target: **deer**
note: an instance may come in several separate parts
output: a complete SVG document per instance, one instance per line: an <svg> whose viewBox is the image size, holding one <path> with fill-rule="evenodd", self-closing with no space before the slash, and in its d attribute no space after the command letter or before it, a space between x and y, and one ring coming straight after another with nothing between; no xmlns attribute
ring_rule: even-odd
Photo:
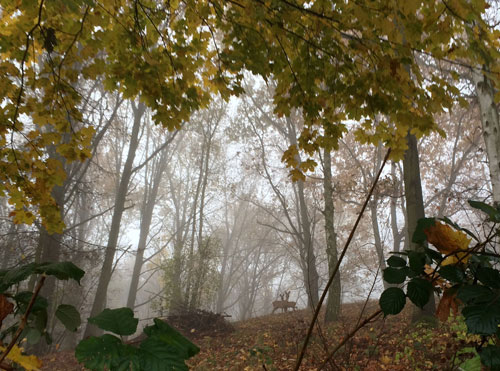
<svg viewBox="0 0 500 371"><path fill-rule="evenodd" d="M296 308L296 302L291 301L287 300L289 299L290 291L286 292L284 293L286 294L281 294L280 297L281 300L277 300L273 302L272 301L273 308L272 315L278 309L282 309L283 312L287 312L289 307L290 308L294 310L298 309Z"/></svg>

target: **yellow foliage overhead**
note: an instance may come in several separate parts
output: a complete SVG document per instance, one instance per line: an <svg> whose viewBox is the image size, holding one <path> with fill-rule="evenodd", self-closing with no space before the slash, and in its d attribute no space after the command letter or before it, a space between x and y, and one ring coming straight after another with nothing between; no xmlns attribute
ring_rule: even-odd
<svg viewBox="0 0 500 371"><path fill-rule="evenodd" d="M93 133L83 116L84 85L99 80L107 91L121 94L124 99L140 99L153 111L153 120L171 129L179 128L195 110L207 107L214 93L226 98L243 91L241 82L246 71L277 81L274 98L275 113L282 116L295 110L301 113L304 125L296 150L311 156L322 147L337 149L339 140L348 129L345 122L357 122L349 128L360 142L381 143L392 148L391 157L399 160L404 153L408 130L419 136L440 130L433 118L460 100L458 81L440 77L419 62L419 58L436 64L445 59L475 66L487 63L496 71L500 57L498 32L482 21L488 4L485 0L457 0L447 3L432 1L392 1L378 0L344 1L322 0L313 1L195 0L173 1L141 0L30 0L22 1L0 0L2 15L0 23L0 196L8 197L15 223L30 223L37 219L51 232L63 230L60 212L51 195L52 188L66 181L61 166L53 162L83 161L90 156ZM295 178L314 168L315 162L306 160L298 167L291 150L283 158L295 172Z"/></svg>

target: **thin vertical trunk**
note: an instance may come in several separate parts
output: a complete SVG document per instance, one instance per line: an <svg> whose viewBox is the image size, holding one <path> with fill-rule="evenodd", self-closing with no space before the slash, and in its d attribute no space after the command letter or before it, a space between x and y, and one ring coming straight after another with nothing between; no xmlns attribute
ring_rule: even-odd
<svg viewBox="0 0 500 371"><path fill-rule="evenodd" d="M305 266L304 279L305 277L305 287L308 294L308 306L311 308L315 308L319 300L319 276L316 265L316 257L314 251L314 245L311 233L311 225L307 204L305 198L304 185L304 181L298 180L296 183L297 189L298 203L300 224L299 229L301 231L300 236L301 242L304 248ZM290 117L286 118L288 128L287 132L288 140L291 145L298 146L295 126ZM296 159L298 164L300 164L301 160L297 154Z"/></svg>
<svg viewBox="0 0 500 371"><path fill-rule="evenodd" d="M115 205L103 264L91 312L90 317L97 316L106 306L107 289L112 275L113 263L117 247L121 221L125 207L126 196L128 191L129 184L132 174L132 168L139 142L139 134L142 117L145 113L146 107L143 103L139 102L137 106L132 101L132 107L134 115L134 120L127 157L121 176L117 192L115 198ZM99 335L102 331L96 326L87 324L84 337Z"/></svg>
<svg viewBox="0 0 500 371"><path fill-rule="evenodd" d="M225 293L226 285L226 273L228 262L228 257L231 239L224 244L223 250L223 254L221 264L221 271L218 286L217 292L216 313L222 313L224 308L224 304L226 297Z"/></svg>
<svg viewBox="0 0 500 371"><path fill-rule="evenodd" d="M203 247L203 235L204 213L206 190L208 182L209 165L211 150L212 135L209 135L208 140L206 137L206 153L203 167L204 169L203 174L203 178L201 186L201 192L199 204L199 217L198 236L197 240L199 252L198 257L200 270L205 263L203 260L204 250L210 248L208 244L209 240L207 240L207 245ZM189 309L192 310L197 309L199 302L199 296L200 280L198 275L198 279L195 281L189 302ZM198 274L202 274L199 271ZM193 279L190 276L189 279Z"/></svg>
<svg viewBox="0 0 500 371"><path fill-rule="evenodd" d="M55 233L51 234L43 227L41 226L37 249L40 254L40 262L58 262L60 257L62 234ZM45 283L40 292L40 296L46 298L48 302L47 315L48 313L46 329L49 329L53 327L53 322L56 306L57 308L57 285L55 277L47 277ZM52 196L58 206L62 218L63 218L64 198L64 185L54 187L52 191ZM50 346L43 341L40 341L34 348L34 353L41 354L47 353ZM48 330L50 334L52 332Z"/></svg>
<svg viewBox="0 0 500 371"><path fill-rule="evenodd" d="M188 232L189 234L189 226L187 222L188 199L187 196L181 204L181 200L177 196L178 189L174 183L172 174L168 171L168 176L172 200L174 204L175 212L173 223L173 229L175 233L173 248L172 267L168 277L171 284L171 290L167 296L170 298L168 304L169 312L174 313L178 312L183 308L182 285L181 275L183 271L184 263L183 265L182 255Z"/></svg>
<svg viewBox="0 0 500 371"><path fill-rule="evenodd" d="M402 235L399 229L397 218L397 200L400 196L400 182L396 175L396 164L393 162L391 162L391 176L393 184L392 194L390 201L390 212L391 228L393 239L393 252L399 252L401 248Z"/></svg>
<svg viewBox="0 0 500 371"><path fill-rule="evenodd" d="M11 223L5 243L0 246L3 250L3 257L0 264L0 269L6 269L9 265L11 257L13 254L15 250L13 246L14 240L15 235L16 237L16 225L13 223Z"/></svg>
<svg viewBox="0 0 500 371"><path fill-rule="evenodd" d="M372 198L369 204L372 227L374 237L375 249L377 254L379 265L380 272L386 268L386 265L382 240L380 233L380 229L378 221L378 213L377 215L379 198L377 193L375 193ZM381 143L379 143L376 150L376 159L373 168L373 177L376 173L380 167L382 162L382 147ZM387 282L383 281L384 288L389 288Z"/></svg>
<svg viewBox="0 0 500 371"><path fill-rule="evenodd" d="M472 70L472 78L475 86L481 114L481 120L486 151L488 160L492 190L493 201L500 206L500 126L499 113L494 98L497 92L491 80L482 71ZM486 66L483 68L484 72L489 72Z"/></svg>
<svg viewBox="0 0 500 371"><path fill-rule="evenodd" d="M166 166L166 150L163 150L161 156L153 170L154 174L153 175L152 184L148 187L148 191L144 195L141 217L140 232L137 251L127 300L127 307L134 309L140 275L144 261L144 253L146 248L147 240L158 193L158 191L162 176Z"/></svg>
<svg viewBox="0 0 500 371"><path fill-rule="evenodd" d="M369 205L372 226L374 237L375 249L377 254L379 265L380 272L382 272L386 267L385 257L380 231L378 220L377 210L378 206L378 196L374 195L372 200ZM384 289L388 288L389 286L387 282L383 280Z"/></svg>
<svg viewBox="0 0 500 371"><path fill-rule="evenodd" d="M424 206L422 192L419 164L419 159L416 136L408 132L407 138L408 148L404 155L403 164L404 181L406 205L407 217L407 239L409 242L410 250L416 251L420 251L421 247L411 241L412 237L417 225L418 220L425 217ZM415 306L413 314L413 321L419 320L423 315L434 315L435 309L435 303L434 298L432 295L429 302L425 305L423 311Z"/></svg>
<svg viewBox="0 0 500 371"><path fill-rule="evenodd" d="M334 218L335 212L333 196L332 176L331 165L331 154L330 150L324 149L324 165L323 163L324 173L323 185L324 187L324 200L325 204L324 209L326 244L326 250L328 261L328 267L329 275L331 275L338 261L337 241L334 223ZM331 287L328 294L325 317L325 322L331 322L337 320L340 313L341 303L341 287L340 272L338 271Z"/></svg>
<svg viewBox="0 0 500 371"><path fill-rule="evenodd" d="M202 181L204 172L204 165L206 154L206 142L204 141L202 145L202 151L200 161L199 173L197 183L196 191L194 199L191 214L192 212L192 220L191 235L188 260L187 264L188 268L186 283L186 291L184 297L184 307L189 307L189 302L191 295L191 283L194 267L194 248L196 231L197 223L197 214L198 202L200 195L202 185Z"/></svg>
<svg viewBox="0 0 500 371"><path fill-rule="evenodd" d="M73 225L79 224L72 233L74 233L76 252L72 256L72 260L77 261L83 261L85 254L85 242L87 238L89 230L89 223L86 223L91 214L90 203L87 192L84 191L77 194L77 211L76 209ZM78 309L81 307L84 295L84 287L73 281L64 281L64 303L72 305ZM59 350L73 350L77 346L79 338L81 335L81 329L75 332L69 331L65 331L63 341L61 341Z"/></svg>

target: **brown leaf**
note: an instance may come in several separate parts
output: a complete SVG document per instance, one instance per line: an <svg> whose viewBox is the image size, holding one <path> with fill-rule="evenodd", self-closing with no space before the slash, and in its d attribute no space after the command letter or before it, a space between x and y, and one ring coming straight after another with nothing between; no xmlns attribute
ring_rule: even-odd
<svg viewBox="0 0 500 371"><path fill-rule="evenodd" d="M451 290L445 290L437 308L436 312L436 316L443 322L447 320L450 314L450 310L453 310L454 315L458 314L458 308L459 300L456 296L456 291L451 292Z"/></svg>
<svg viewBox="0 0 500 371"><path fill-rule="evenodd" d="M0 294L0 327L1 327L3 319L7 317L9 314L13 312L14 305L10 302L9 302L5 296Z"/></svg>

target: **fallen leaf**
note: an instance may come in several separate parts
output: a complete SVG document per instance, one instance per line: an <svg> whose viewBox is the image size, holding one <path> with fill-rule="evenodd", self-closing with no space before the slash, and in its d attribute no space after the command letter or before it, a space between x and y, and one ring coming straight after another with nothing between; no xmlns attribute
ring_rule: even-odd
<svg viewBox="0 0 500 371"><path fill-rule="evenodd" d="M42 362L36 356L32 355L22 355L23 348L21 348L16 345L14 346L7 355L7 359L8 359L18 364L28 371L38 371L42 365ZM5 347L0 347L0 351L3 352L5 351Z"/></svg>
<svg viewBox="0 0 500 371"><path fill-rule="evenodd" d="M382 363L387 364L391 363L392 359L391 361L391 358L385 355L384 354L381 358Z"/></svg>

